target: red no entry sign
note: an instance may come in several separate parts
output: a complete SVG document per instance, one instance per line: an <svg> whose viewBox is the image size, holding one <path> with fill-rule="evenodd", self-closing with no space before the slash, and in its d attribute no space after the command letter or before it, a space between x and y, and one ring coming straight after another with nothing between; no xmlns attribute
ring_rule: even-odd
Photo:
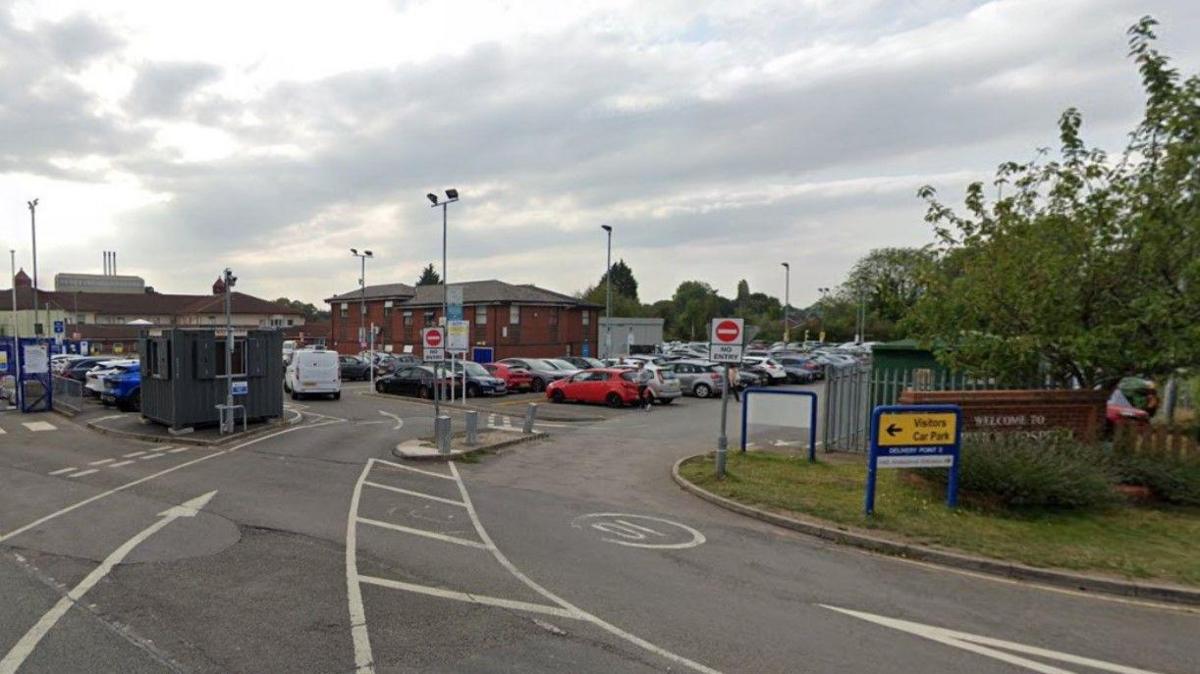
<svg viewBox="0 0 1200 674"><path fill-rule="evenodd" d="M443 341L441 331L437 329L430 329L426 331L425 338L425 346L433 348L440 347Z"/></svg>
<svg viewBox="0 0 1200 674"><path fill-rule="evenodd" d="M737 343L741 333L741 328L735 321L726 319L718 323L714 331L714 335L717 341L721 343Z"/></svg>

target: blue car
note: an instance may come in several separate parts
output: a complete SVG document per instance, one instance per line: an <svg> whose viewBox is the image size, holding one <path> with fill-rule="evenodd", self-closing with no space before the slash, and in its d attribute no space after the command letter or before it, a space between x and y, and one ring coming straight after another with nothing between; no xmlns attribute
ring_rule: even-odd
<svg viewBox="0 0 1200 674"><path fill-rule="evenodd" d="M115 405L122 411L140 411L140 363L135 363L128 365L118 366L112 374L107 375L104 379L104 391L101 395L102 402L106 405Z"/></svg>

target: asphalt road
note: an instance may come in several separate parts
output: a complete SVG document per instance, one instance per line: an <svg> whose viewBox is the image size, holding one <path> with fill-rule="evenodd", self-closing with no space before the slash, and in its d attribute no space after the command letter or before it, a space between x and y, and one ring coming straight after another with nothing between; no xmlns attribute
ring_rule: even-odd
<svg viewBox="0 0 1200 674"><path fill-rule="evenodd" d="M22 672L669 671L786 672L1200 672L1200 614L1185 610L1060 591L944 570L839 547L732 515L679 490L668 477L675 459L714 446L720 401L688 399L647 412L632 410L601 423L545 426L551 436L468 464L397 464L389 452L398 442L431 434L433 410L425 404L353 394L349 389L340 401L302 401L303 422L262 436L216 448L157 445L99 435L59 416L0 415L0 672ZM796 432L764 412L765 446L790 452ZM737 444L737 404L730 414L731 444Z"/></svg>

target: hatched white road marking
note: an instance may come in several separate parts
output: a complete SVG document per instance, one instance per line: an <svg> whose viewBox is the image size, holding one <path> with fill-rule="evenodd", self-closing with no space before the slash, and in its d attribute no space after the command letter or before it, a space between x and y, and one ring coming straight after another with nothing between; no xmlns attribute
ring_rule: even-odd
<svg viewBox="0 0 1200 674"><path fill-rule="evenodd" d="M191 447L181 447L169 450L169 451L165 452L169 454L174 454L184 452L189 450Z"/></svg>
<svg viewBox="0 0 1200 674"><path fill-rule="evenodd" d="M140 457L140 460L146 460L150 459L159 458L166 454L160 453L152 453L147 455Z"/></svg>
<svg viewBox="0 0 1200 674"><path fill-rule="evenodd" d="M144 541L180 517L194 517L211 499L217 492L213 491L159 513L160 519L121 545L66 595L59 600L12 648L0 662L0 674L15 674L45 636L67 612L75 604L131 552Z"/></svg>
<svg viewBox="0 0 1200 674"><path fill-rule="evenodd" d="M135 452L123 455L122 454L122 458L135 458L143 455L149 452L144 451L138 451L140 452Z"/></svg>
<svg viewBox="0 0 1200 674"><path fill-rule="evenodd" d="M75 467L70 467L61 469L50 472L49 475L53 476L75 471L78 469Z"/></svg>
<svg viewBox="0 0 1200 674"><path fill-rule="evenodd" d="M487 549L487 545L481 542L421 529L413 528L372 519L359 517L357 522L383 528L424 537L468 547Z"/></svg>
<svg viewBox="0 0 1200 674"><path fill-rule="evenodd" d="M111 463L116 459L109 458L91 462L88 463L89 466L103 465Z"/></svg>
<svg viewBox="0 0 1200 674"><path fill-rule="evenodd" d="M459 501L424 493L391 486L373 482L367 481L364 484L372 487L427 499L447 504L465 507L465 504Z"/></svg>
<svg viewBox="0 0 1200 674"><path fill-rule="evenodd" d="M66 476L72 478L76 478L92 474L99 472L99 469L93 469L84 470L74 474Z"/></svg>
<svg viewBox="0 0 1200 674"><path fill-rule="evenodd" d="M40 421L35 421L33 422L23 422L22 425L31 432L40 432L57 430L56 426L48 422Z"/></svg>
<svg viewBox="0 0 1200 674"><path fill-rule="evenodd" d="M580 618L576 614L557 606L552 606L462 592L427 586L411 584L393 580L367 576L359 576L360 582L432 596L485 605L533 612L565 618Z"/></svg>
<svg viewBox="0 0 1200 674"><path fill-rule="evenodd" d="M0 435L6 434L7 432L2 428L0 428Z"/></svg>
<svg viewBox="0 0 1200 674"><path fill-rule="evenodd" d="M1044 674L1072 674L1071 670L1063 669L1001 651L997 648L1119 674L1157 674L1151 671L999 639L932 626L823 604L818 604L825 608L866 621L881 625L975 653Z"/></svg>
<svg viewBox="0 0 1200 674"><path fill-rule="evenodd" d="M111 464L108 468L113 468L120 467L131 464L136 462L132 460L127 460L125 461L119 462Z"/></svg>

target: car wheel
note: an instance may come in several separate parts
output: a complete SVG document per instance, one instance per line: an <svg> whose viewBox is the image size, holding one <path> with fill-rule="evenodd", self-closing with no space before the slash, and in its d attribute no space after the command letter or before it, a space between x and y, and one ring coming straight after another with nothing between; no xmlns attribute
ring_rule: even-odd
<svg viewBox="0 0 1200 674"><path fill-rule="evenodd" d="M334 400L340 400L341 396L341 392L339 391L340 392L335 392L332 396Z"/></svg>
<svg viewBox="0 0 1200 674"><path fill-rule="evenodd" d="M418 389L418 398L426 399L430 398L430 391L429 387L425 386L420 386Z"/></svg>
<svg viewBox="0 0 1200 674"><path fill-rule="evenodd" d="M565 396L562 390L556 390L552 392L551 397L552 402L562 404L565 400Z"/></svg>
<svg viewBox="0 0 1200 674"><path fill-rule="evenodd" d="M375 382L375 388L376 392L381 394L385 393L385 389L383 381L380 380Z"/></svg>
<svg viewBox="0 0 1200 674"><path fill-rule="evenodd" d="M672 403L674 399L672 398L659 398L658 401L661 405L668 405Z"/></svg>
<svg viewBox="0 0 1200 674"><path fill-rule="evenodd" d="M618 393L614 392L610 392L606 397L606 402L609 407L616 408L622 407L624 405L624 401Z"/></svg>
<svg viewBox="0 0 1200 674"><path fill-rule="evenodd" d="M708 385L704 384L699 384L695 386L694 391L696 397L701 398L707 398L711 396L712 390Z"/></svg>
<svg viewBox="0 0 1200 674"><path fill-rule="evenodd" d="M541 392L545 390L546 386L545 382L539 378L533 380L532 384L532 388L534 392Z"/></svg>
<svg viewBox="0 0 1200 674"><path fill-rule="evenodd" d="M479 397L481 394L481 390L478 384L473 383L468 385L467 390L467 397Z"/></svg>
<svg viewBox="0 0 1200 674"><path fill-rule="evenodd" d="M299 400L300 398L300 394L293 390L290 393L290 395L292 400Z"/></svg>

